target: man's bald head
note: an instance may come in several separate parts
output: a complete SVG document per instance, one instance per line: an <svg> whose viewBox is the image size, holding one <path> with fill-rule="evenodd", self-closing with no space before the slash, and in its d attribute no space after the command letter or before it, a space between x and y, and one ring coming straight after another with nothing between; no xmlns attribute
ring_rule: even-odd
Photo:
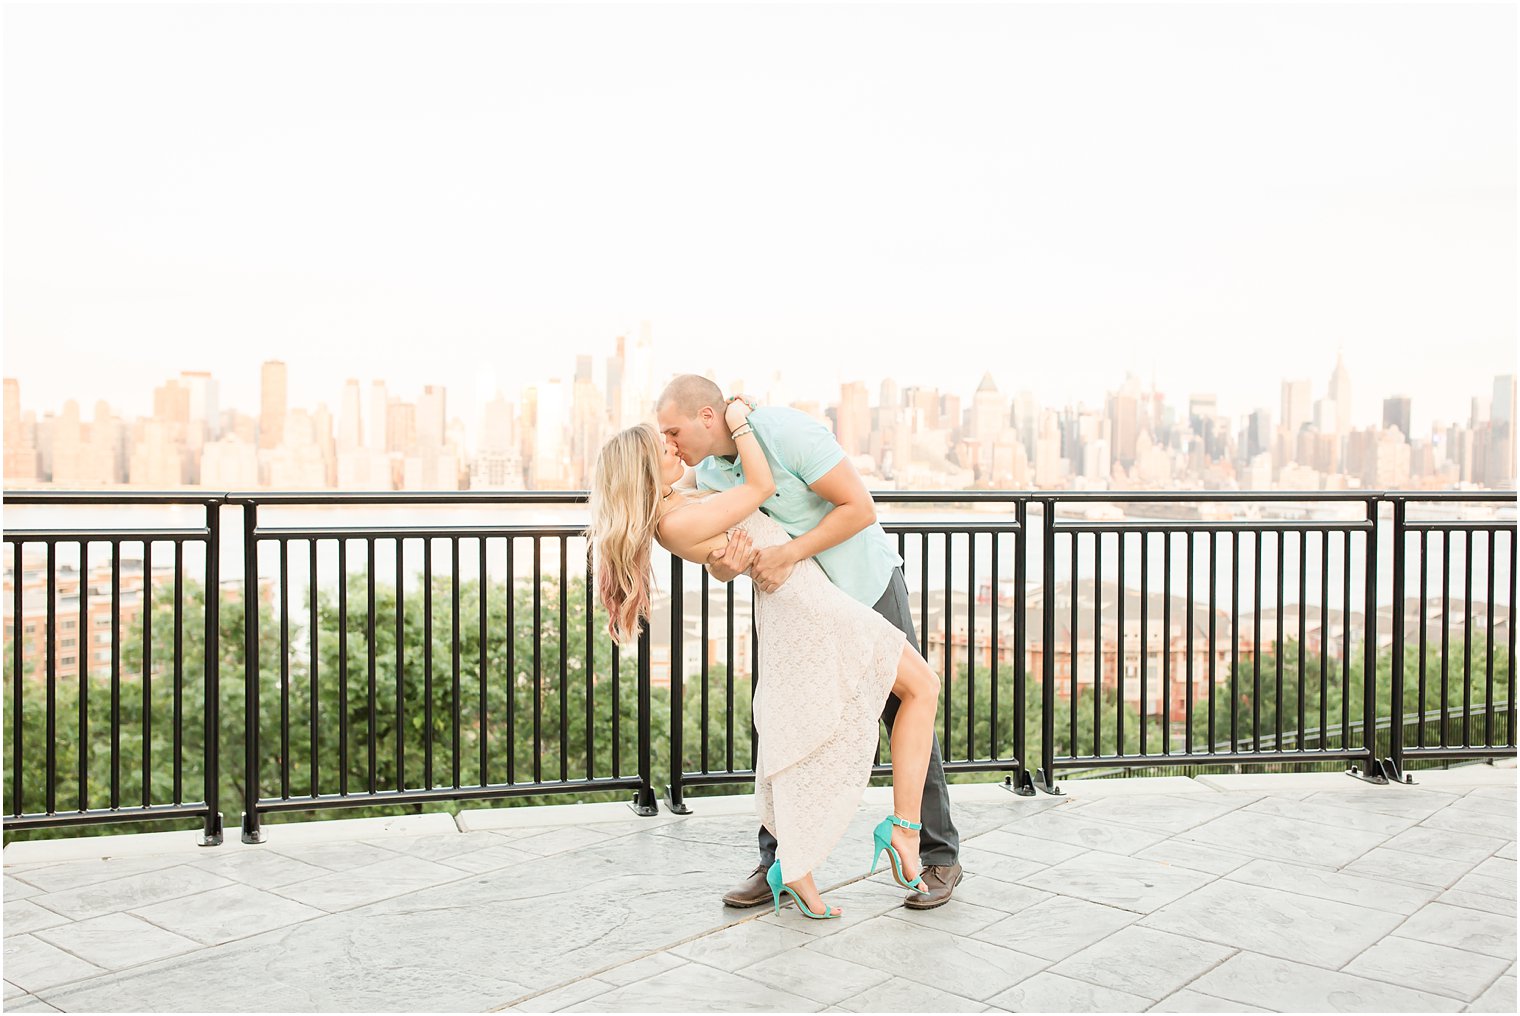
<svg viewBox="0 0 1520 1016"><path fill-rule="evenodd" d="M712 454L732 455L736 451L725 420L725 402L720 388L710 380L699 375L685 374L676 377L667 385L656 403L656 415L661 434L670 442L687 465L694 465Z"/></svg>
<svg viewBox="0 0 1520 1016"><path fill-rule="evenodd" d="M679 411L686 417L697 417L702 407L710 407L722 418L725 407L725 401L720 388L708 378L693 374L683 374L676 377L668 384L658 399L656 406L657 413L667 405Z"/></svg>

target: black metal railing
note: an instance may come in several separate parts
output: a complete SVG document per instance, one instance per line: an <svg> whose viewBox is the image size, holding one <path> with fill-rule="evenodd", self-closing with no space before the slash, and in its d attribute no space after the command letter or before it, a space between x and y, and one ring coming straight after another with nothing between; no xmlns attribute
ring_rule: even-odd
<svg viewBox="0 0 1520 1016"><path fill-rule="evenodd" d="M585 502L583 492L526 494L234 494L227 501L243 509L245 576L261 575L260 549L271 546L279 555L279 751L272 761L261 730L262 659L259 597L245 596L245 772L242 839L259 841L261 815L307 809L632 790L636 812L653 814L648 637L641 641L636 664L637 772L624 773L622 748L623 654L604 637L599 639L583 524L261 526L260 511L316 506L469 506L479 510L507 505L572 505ZM304 789L292 785L290 736L295 719L288 705L291 688L289 549L305 550L310 644L305 671L309 771ZM334 551L337 613L335 661L324 660L320 640L320 547ZM408 621L405 559L409 545L420 557L422 661L406 659ZM362 548L364 600L357 627L349 604L349 544ZM324 668L336 703L337 741L323 752L320 708ZM390 588L377 594L378 554L388 549L394 564ZM462 575L461 542L474 545L475 581L467 584ZM603 709L611 727L602 767L596 735ZM525 591L515 580L520 560L532 564ZM504 564L506 582L498 587L490 579L492 563ZM442 653L434 653L439 616L447 623ZM570 568L572 541L579 541L583 566ZM379 675L383 642L391 657L383 681ZM571 679L571 648L584 648ZM278 794L272 781L263 774L270 767L278 770ZM356 661L349 628L363 655ZM351 674L355 661L363 666L360 678ZM572 717L571 699L583 699Z"/></svg>
<svg viewBox="0 0 1520 1016"><path fill-rule="evenodd" d="M259 841L263 816L315 809L631 791L636 812L654 814L655 739L668 740L666 806L684 813L688 789L752 781L755 735L749 707L760 668L747 582L717 588L704 570L670 561L668 591L634 653L619 652L606 636L585 554L583 492L133 494L16 491L4 499L14 509L205 510L204 525L7 529L11 571L6 830L188 815L203 820L203 843L220 842L222 798L240 801L243 839ZM1448 519L1452 503L1514 503L1513 492L1073 493L991 491L877 493L906 569L917 642L943 680L938 731L948 772L1001 772L1010 790L1057 792L1057 773L1180 765L1345 764L1375 782L1400 777L1406 762L1514 755L1515 519ZM123 635L122 545L144 546L140 649ZM66 668L59 571L78 558L77 675ZM91 544L110 545L111 611L90 613ZM109 622L109 686L90 673L96 623ZM223 554L241 565L237 610L220 595ZM500 508L564 513L561 519L488 523ZM154 583L154 546L173 545L173 578ZM354 513L410 513L408 523L354 524ZM1075 517L1103 505L1130 505L1131 516ZM421 511L466 513L444 525L418 524ZM200 599L200 642L184 636ZM239 511L243 525L221 529L221 511ZM669 675L669 696L655 694L655 671ZM906 504L937 512L926 520L905 516ZM1452 582L1464 611L1455 635ZM873 771L890 773L884 740ZM29 566L26 548L41 545L41 561ZM244 678L221 686L223 667Z"/></svg>
<svg viewBox="0 0 1520 1016"><path fill-rule="evenodd" d="M1405 716L1407 629L1406 581L1411 559L1417 563L1418 581L1416 709L1424 716L1429 708L1428 688L1430 616L1430 569L1432 537L1439 536L1440 616L1439 673L1439 740L1432 744L1427 737L1427 723L1417 725L1415 744L1406 745L1404 724L1393 724L1388 764L1397 772L1403 769L1406 758L1482 758L1511 753L1515 740L1515 610L1516 524L1512 521L1477 521L1443 518L1409 519L1409 506L1438 505L1455 500L1500 500L1504 495L1477 498L1472 495L1391 494L1394 552L1392 715ZM1485 579L1482 708L1481 737L1474 738L1473 594L1475 537L1485 563ZM1451 584L1453 577L1452 537L1463 545L1460 555L1463 578L1462 662L1461 709L1455 730L1452 706ZM1506 557L1509 582L1506 625L1508 666L1496 702L1495 587L1498 565ZM1507 549L1498 541L1501 534L1507 536Z"/></svg>
<svg viewBox="0 0 1520 1016"><path fill-rule="evenodd" d="M1198 493L1186 498L1194 503L1360 508L1358 515L1313 521L1278 519L1077 521L1060 517L1063 505L1176 502L1175 493L1092 493L1041 496L1045 592L1042 698L1042 763L1036 786L1052 791L1058 769L1163 765L1178 757L1191 764L1357 762L1352 771L1378 783L1401 777L1406 754L1475 759L1515 754L1512 719L1495 728L1493 679L1486 684L1484 740L1475 742L1465 721L1463 743L1403 749L1401 724L1393 724L1392 750L1386 755L1364 733L1376 729L1379 704L1378 564L1382 504L1393 510L1391 715L1402 715L1404 608L1407 552L1403 530L1462 530L1469 536L1465 603L1471 611L1472 532L1489 534L1487 668L1493 671L1494 584L1501 571L1492 545L1498 533L1508 532L1511 562L1502 573L1510 614L1514 604L1514 520L1404 523L1407 502L1515 502L1513 493ZM1162 588L1161 715L1149 717L1151 549L1159 544ZM1081 638L1079 548L1085 536L1091 549L1092 616L1089 636ZM1103 632L1105 535L1112 537L1115 632L1112 650ZM1184 574L1182 674L1174 674L1173 592L1179 563ZM1136 560L1130 544L1139 544L1138 607L1128 613L1138 632L1138 651L1129 648L1125 614L1133 586L1125 578L1126 559ZM1140 685L1135 750L1125 741L1126 681L1134 673ZM1471 623L1464 623L1463 718L1472 717ZM1059 606L1055 563L1069 553L1071 562L1064 606ZM1442 708L1450 701L1445 679L1451 648L1443 637L1440 653ZM1198 579L1205 585L1206 635L1195 623ZM1199 640L1204 643L1204 705L1196 701ZM1105 717L1117 729L1116 751L1100 750ZM1078 708L1090 708L1092 729L1083 752ZM1309 591L1318 586L1318 623L1311 641ZM1173 677L1183 681L1182 716L1174 717ZM1057 650L1069 645L1065 681L1057 679ZM1241 593L1249 594L1250 629L1241 630ZM1514 672L1513 621L1509 621L1508 675ZM1289 590L1296 586L1292 615L1296 633L1287 628ZM1091 661L1092 677L1081 681L1082 648ZM1219 628L1226 628L1227 659L1219 650ZM1069 621L1065 640L1056 635L1057 619ZM1421 618L1429 585L1421 571ZM1352 624L1354 603L1362 611L1359 631ZM1221 572L1229 600L1228 614L1222 606ZM1273 620L1263 641L1263 620L1270 611ZM1180 734L1184 750L1173 751L1173 738ZM1442 556L1443 574L1449 580L1449 557Z"/></svg>
<svg viewBox="0 0 1520 1016"><path fill-rule="evenodd" d="M4 533L12 571L8 665L10 681L6 829L30 829L138 819L201 818L201 843L212 846L223 839L219 801L219 644L218 605L221 496L59 492L5 494L7 506L50 506L76 516L82 508L139 505L200 507L204 512L204 525L169 527L83 527L7 528ZM164 543L172 549L171 645L165 667L156 673L169 684L155 686L153 550ZM125 607L122 586L123 549L136 542L142 547L141 636L140 646L127 646L120 629ZM187 547L204 557L199 576L203 591L201 652L187 658L185 593ZM41 544L44 557L40 590L46 602L43 639L24 637L28 577L24 549ZM91 614L91 545L105 544L109 566L108 613ZM75 563L77 586L72 646L60 630L60 568ZM102 681L90 664L102 640L109 643L110 661ZM42 786L34 788L26 778L29 759L43 754ZM129 771L123 734L137 744L138 772ZM26 650L42 641L41 681L33 680L36 654ZM74 774L60 773L59 755L73 757ZM123 668L127 653L138 656L135 668ZM75 670L72 681L59 675L61 665ZM167 744L154 720L169 725Z"/></svg>

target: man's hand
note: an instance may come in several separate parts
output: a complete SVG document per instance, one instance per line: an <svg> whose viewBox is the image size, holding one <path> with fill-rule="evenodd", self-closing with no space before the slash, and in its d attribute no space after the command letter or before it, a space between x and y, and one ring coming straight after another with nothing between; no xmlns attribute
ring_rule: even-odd
<svg viewBox="0 0 1520 1016"><path fill-rule="evenodd" d="M747 533L741 529L733 529L728 532L728 541L726 545L710 554L707 561L707 567L710 574L720 582L729 582L749 569L755 560L756 552Z"/></svg>
<svg viewBox="0 0 1520 1016"><path fill-rule="evenodd" d="M789 541L784 544L759 550L756 554L750 572L757 588L767 592L773 592L784 584L790 576L798 560L792 548L794 541Z"/></svg>

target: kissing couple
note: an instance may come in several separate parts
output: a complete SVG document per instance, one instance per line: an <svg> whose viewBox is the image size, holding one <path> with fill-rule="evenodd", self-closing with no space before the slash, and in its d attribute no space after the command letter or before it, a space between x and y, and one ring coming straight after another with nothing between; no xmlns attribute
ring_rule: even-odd
<svg viewBox="0 0 1520 1016"><path fill-rule="evenodd" d="M881 721L890 733L894 813L874 828L872 870L883 853L910 909L931 909L947 903L962 875L935 724L940 681L918 650L901 559L877 521L873 499L834 436L817 421L794 409L756 405L743 395L726 400L718 386L700 375L680 375L670 382L655 405L659 429L643 424L621 431L600 448L590 498L597 595L609 615L609 630L619 645L634 641L650 610L653 542L685 560L704 565L721 582L747 573L753 581L760 671L752 706L758 741L754 761L759 863L750 876L722 897L728 906L746 908L792 896L802 914L818 920L842 915L823 900L812 874L845 833L870 779Z"/></svg>

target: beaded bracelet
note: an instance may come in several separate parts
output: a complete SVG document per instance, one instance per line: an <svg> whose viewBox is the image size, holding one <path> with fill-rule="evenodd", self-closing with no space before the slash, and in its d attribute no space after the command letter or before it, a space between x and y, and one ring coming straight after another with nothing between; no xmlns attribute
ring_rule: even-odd
<svg viewBox="0 0 1520 1016"><path fill-rule="evenodd" d="M745 423L738 429L733 432L731 436L735 439L747 435L754 433L752 425Z"/></svg>

